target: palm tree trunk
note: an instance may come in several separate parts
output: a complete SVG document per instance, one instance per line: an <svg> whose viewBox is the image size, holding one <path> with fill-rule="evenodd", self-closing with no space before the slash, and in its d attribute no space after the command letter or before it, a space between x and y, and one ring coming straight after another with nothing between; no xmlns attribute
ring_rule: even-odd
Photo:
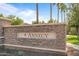
<svg viewBox="0 0 79 59"><path fill-rule="evenodd" d="M62 15L62 9L61 12L61 22L63 22Z"/></svg>
<svg viewBox="0 0 79 59"><path fill-rule="evenodd" d="M65 10L64 12L64 24L65 22Z"/></svg>
<svg viewBox="0 0 79 59"><path fill-rule="evenodd" d="M38 3L36 3L36 17L37 25L39 23L38 14Z"/></svg>
<svg viewBox="0 0 79 59"><path fill-rule="evenodd" d="M52 20L52 3L50 3L50 20Z"/></svg>
<svg viewBox="0 0 79 59"><path fill-rule="evenodd" d="M59 2L57 5L58 14L57 12L57 19L59 23Z"/></svg>
<svg viewBox="0 0 79 59"><path fill-rule="evenodd" d="M61 23L64 23L64 15L62 9L61 12Z"/></svg>

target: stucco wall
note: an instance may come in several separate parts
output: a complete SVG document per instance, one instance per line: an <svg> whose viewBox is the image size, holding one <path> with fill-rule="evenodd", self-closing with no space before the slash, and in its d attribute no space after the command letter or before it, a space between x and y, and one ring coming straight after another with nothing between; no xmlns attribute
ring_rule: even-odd
<svg viewBox="0 0 79 59"><path fill-rule="evenodd" d="M7 44L20 45L26 46L39 47L45 48L49 48L53 49L51 48L58 49L65 50L65 24L52 24L46 25L48 24L45 24L41 25L34 25L20 26L16 26L4 27L4 36L5 38L4 43ZM40 40L35 39L31 39L23 38L24 39L20 38L22 39L18 38L17 37L17 33L22 32L27 32L25 33L34 32L38 32L36 33L41 32L52 32L52 31L56 33L56 39L49 40L48 38L48 40L44 39L38 39Z"/></svg>

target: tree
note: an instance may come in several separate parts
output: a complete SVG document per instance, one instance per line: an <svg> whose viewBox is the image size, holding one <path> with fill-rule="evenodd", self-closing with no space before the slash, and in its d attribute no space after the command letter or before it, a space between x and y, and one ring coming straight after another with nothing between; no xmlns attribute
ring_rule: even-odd
<svg viewBox="0 0 79 59"><path fill-rule="evenodd" d="M78 31L79 27L79 4L70 4L73 6L71 10L71 12L69 12L69 16L68 25L70 27L75 27L76 29L76 34L79 35L79 29Z"/></svg>
<svg viewBox="0 0 79 59"><path fill-rule="evenodd" d="M50 23L57 23L57 21L52 19L51 19L50 20L49 19L47 23L49 24Z"/></svg>
<svg viewBox="0 0 79 59"><path fill-rule="evenodd" d="M12 19L11 22L12 25L22 25L24 23L22 19L18 17L15 18L17 19Z"/></svg>
<svg viewBox="0 0 79 59"><path fill-rule="evenodd" d="M66 18L65 20L67 10L68 10L66 5L64 4L63 10L64 14L64 22L66 22Z"/></svg>
<svg viewBox="0 0 79 59"><path fill-rule="evenodd" d="M0 17L6 18L10 20L12 25L22 25L24 23L22 19L13 15L4 16L3 14L0 14Z"/></svg>
<svg viewBox="0 0 79 59"><path fill-rule="evenodd" d="M59 10L61 13L61 21L62 19L62 15L63 17L62 12L63 6L62 8L62 3L57 4L59 5Z"/></svg>
<svg viewBox="0 0 79 59"><path fill-rule="evenodd" d="M36 21L37 25L39 23L38 14L38 3L36 3L36 19L37 23Z"/></svg>
<svg viewBox="0 0 79 59"><path fill-rule="evenodd" d="M8 17L6 18L10 19L12 25L22 25L24 23L22 19L13 15L6 16Z"/></svg>
<svg viewBox="0 0 79 59"><path fill-rule="evenodd" d="M65 13L67 9L66 5L64 3L60 3L59 6L60 11L61 9L61 20L66 21L65 20ZM64 15L63 16L63 14L64 14ZM64 20L63 19L64 17Z"/></svg>
<svg viewBox="0 0 79 59"><path fill-rule="evenodd" d="M57 3L57 19L59 23L59 3Z"/></svg>
<svg viewBox="0 0 79 59"><path fill-rule="evenodd" d="M52 19L52 3L50 3L50 19Z"/></svg>
<svg viewBox="0 0 79 59"><path fill-rule="evenodd" d="M39 24L44 24L46 23L42 20L43 21L39 21ZM32 21L32 24L37 24L37 21Z"/></svg>
<svg viewBox="0 0 79 59"><path fill-rule="evenodd" d="M4 17L4 15L2 14L0 14L0 17Z"/></svg>
<svg viewBox="0 0 79 59"><path fill-rule="evenodd" d="M57 13L58 11L57 15L57 19L59 22L60 10L61 12L61 20L66 21L65 20L65 17L66 13L65 13L67 9L66 5L63 3L57 3L57 11L58 9ZM63 16L63 14L64 14L64 15ZM64 17L64 20L63 19Z"/></svg>
<svg viewBox="0 0 79 59"><path fill-rule="evenodd" d="M37 21L32 21L32 24L37 24Z"/></svg>
<svg viewBox="0 0 79 59"><path fill-rule="evenodd" d="M41 21L41 24L45 24L45 21Z"/></svg>

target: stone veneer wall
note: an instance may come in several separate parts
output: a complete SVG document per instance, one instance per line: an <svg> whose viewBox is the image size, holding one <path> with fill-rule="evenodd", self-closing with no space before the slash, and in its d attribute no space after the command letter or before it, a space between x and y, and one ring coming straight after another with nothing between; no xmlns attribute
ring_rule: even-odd
<svg viewBox="0 0 79 59"><path fill-rule="evenodd" d="M3 36L3 26L9 26L10 25L10 21L6 20L0 19L0 36Z"/></svg>
<svg viewBox="0 0 79 59"><path fill-rule="evenodd" d="M6 44L19 45L27 46L38 47L44 48L57 49L65 50L65 34L66 36L65 31L65 24L48 24L50 25L46 24L42 24L44 25L34 25L20 26L16 26L4 27L4 35L5 39L4 43ZM18 40L17 35L17 33L22 32L52 32L52 31L56 33L57 37L56 35L56 39L48 40L42 39L44 40L40 39L38 40L36 39L21 39L19 38Z"/></svg>
<svg viewBox="0 0 79 59"><path fill-rule="evenodd" d="M12 23L8 20L1 18L0 19L0 44L5 44L3 43L4 39L5 38L1 38L4 37L4 30L3 26L6 26L4 27L12 25L10 24Z"/></svg>

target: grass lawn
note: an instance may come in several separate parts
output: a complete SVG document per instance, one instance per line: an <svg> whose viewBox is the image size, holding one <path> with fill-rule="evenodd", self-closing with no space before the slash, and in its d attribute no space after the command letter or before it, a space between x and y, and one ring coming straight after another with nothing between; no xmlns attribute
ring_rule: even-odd
<svg viewBox="0 0 79 59"><path fill-rule="evenodd" d="M79 44L79 36L73 35L67 35L66 38L67 38L66 42L69 43L75 44Z"/></svg>

